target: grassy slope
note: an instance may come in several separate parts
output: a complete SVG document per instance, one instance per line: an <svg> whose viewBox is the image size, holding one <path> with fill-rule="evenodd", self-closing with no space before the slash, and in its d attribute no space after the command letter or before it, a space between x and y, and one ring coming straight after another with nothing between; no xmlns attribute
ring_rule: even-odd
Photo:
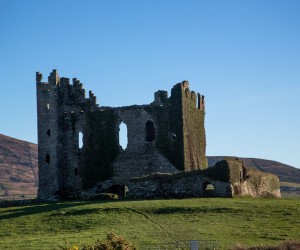
<svg viewBox="0 0 300 250"><path fill-rule="evenodd" d="M68 240L71 244L87 242L91 243L95 240L104 238L107 232L112 232L124 236L138 245L148 243L156 243L195 239L217 240L222 249L226 249L237 243L244 243L248 245L267 244L275 244L288 239L300 239L300 199L223 199L194 199L172 200L130 201L104 202L71 202L7 208L0 208L0 249L54 249L57 245L62 244Z"/></svg>

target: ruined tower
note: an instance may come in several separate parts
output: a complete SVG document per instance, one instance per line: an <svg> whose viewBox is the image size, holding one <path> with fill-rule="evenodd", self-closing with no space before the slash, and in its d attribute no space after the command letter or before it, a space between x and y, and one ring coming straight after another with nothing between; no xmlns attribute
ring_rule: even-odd
<svg viewBox="0 0 300 250"><path fill-rule="evenodd" d="M205 105L204 96L190 90L188 81L184 81L181 83L177 84L172 88L170 100L170 109L171 129L175 132L178 139L177 146L180 152L177 152L179 158L180 154L180 162L179 166L182 166L184 171L199 169L203 169L207 166L206 151L206 139L204 123L205 113Z"/></svg>
<svg viewBox="0 0 300 250"><path fill-rule="evenodd" d="M49 75L48 82L42 82L42 74L36 73L37 99L39 163L39 183L38 200L67 199L77 197L85 190L95 187L103 186L107 182L114 184L126 184L131 178L144 176L159 172L172 174L177 172L203 169L207 168L205 130L204 125L205 107L204 96L189 90L189 83L184 81L175 85L172 89L170 98L166 91L157 91L154 95L154 101L148 105L137 105L113 108L96 105L96 98L90 90L88 99L85 95L85 91L79 81L74 78L71 85L68 78L60 78L56 70ZM119 127L122 121L127 125L128 137L128 146L124 151L119 144ZM81 134L83 138L83 147L80 146Z"/></svg>
<svg viewBox="0 0 300 250"><path fill-rule="evenodd" d="M53 70L48 78L48 82L42 82L42 74L36 72L37 103L38 125L38 149L39 171L39 181L38 198L42 200L46 200L57 197L74 197L78 196L81 190L81 181L78 173L79 161L79 151L78 147L79 141L79 133L82 132L84 120L83 115L86 110L92 111L96 106L96 99L91 92L89 98L85 99L85 91L82 87L82 85L77 79L73 78L73 85L69 84L69 79L59 77L57 71Z"/></svg>

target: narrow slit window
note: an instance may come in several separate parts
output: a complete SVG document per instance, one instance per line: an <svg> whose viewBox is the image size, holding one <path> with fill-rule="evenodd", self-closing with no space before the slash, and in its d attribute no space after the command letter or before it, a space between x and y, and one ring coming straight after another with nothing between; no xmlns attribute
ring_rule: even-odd
<svg viewBox="0 0 300 250"><path fill-rule="evenodd" d="M78 168L75 168L74 171L75 176L78 176Z"/></svg>
<svg viewBox="0 0 300 250"><path fill-rule="evenodd" d="M46 163L50 163L50 156L51 155L47 154L45 159Z"/></svg>
<svg viewBox="0 0 300 250"><path fill-rule="evenodd" d="M47 105L47 110L50 110L50 104L48 102L47 104L46 107Z"/></svg>
<svg viewBox="0 0 300 250"><path fill-rule="evenodd" d="M51 134L50 129L47 130L47 135L50 136Z"/></svg>
<svg viewBox="0 0 300 250"><path fill-rule="evenodd" d="M82 149L83 145L83 133L81 132L79 132L78 137L78 145L79 149Z"/></svg>

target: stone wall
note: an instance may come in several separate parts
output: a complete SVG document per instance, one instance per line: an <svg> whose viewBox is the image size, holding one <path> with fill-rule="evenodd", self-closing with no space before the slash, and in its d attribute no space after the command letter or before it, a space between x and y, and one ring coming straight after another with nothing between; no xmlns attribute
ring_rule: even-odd
<svg viewBox="0 0 300 250"><path fill-rule="evenodd" d="M193 171L180 173L171 175L172 174L156 174L145 177L137 178L132 179L127 185L129 190L128 195L131 198L176 198L199 197L232 197L230 184L228 183L217 180L204 175L202 170L195 170ZM208 185L211 185L214 190L208 190Z"/></svg>
<svg viewBox="0 0 300 250"><path fill-rule="evenodd" d="M182 170L187 171L198 169L203 169L207 168L206 151L206 141L204 124L205 108L204 97L190 90L188 81L184 81L175 85L172 89L172 94L170 98L171 105L170 110L170 118L176 135L178 139L177 143L179 148L177 153L178 161L181 161ZM183 152L183 155L179 154Z"/></svg>
<svg viewBox="0 0 300 250"><path fill-rule="evenodd" d="M120 120L117 114L114 110L97 110L93 112L87 112L85 116L85 125L83 133L84 134L83 141L83 147L80 153L80 176L82 180L82 189L90 188L98 182L110 179L114 176L114 170L113 163L117 158L121 152L121 148L119 144L119 132L118 134Z"/></svg>
<svg viewBox="0 0 300 250"><path fill-rule="evenodd" d="M171 198L194 197L240 197L244 196L259 197L267 197L280 198L280 184L278 178L272 174L264 173L250 169L245 168L243 163L241 160L232 158L227 158L224 160L219 162L213 167L203 170L197 170L172 174L155 174L143 177L135 178L131 179L127 184L128 190L129 188L128 196L132 198Z"/></svg>

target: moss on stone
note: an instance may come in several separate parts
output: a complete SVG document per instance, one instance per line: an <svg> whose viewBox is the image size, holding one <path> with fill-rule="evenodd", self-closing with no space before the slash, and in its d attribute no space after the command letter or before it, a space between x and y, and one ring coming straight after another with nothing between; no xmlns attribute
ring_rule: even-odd
<svg viewBox="0 0 300 250"><path fill-rule="evenodd" d="M87 188L91 187L97 183L97 182L107 180L113 176L113 161L117 158L120 153L120 148L118 140L118 133L117 129L118 123L118 118L113 110L107 110L103 111L99 111L91 112L87 113L86 118L86 122L87 130L85 135L84 143L84 147L82 152L81 163L82 182L83 188Z"/></svg>

